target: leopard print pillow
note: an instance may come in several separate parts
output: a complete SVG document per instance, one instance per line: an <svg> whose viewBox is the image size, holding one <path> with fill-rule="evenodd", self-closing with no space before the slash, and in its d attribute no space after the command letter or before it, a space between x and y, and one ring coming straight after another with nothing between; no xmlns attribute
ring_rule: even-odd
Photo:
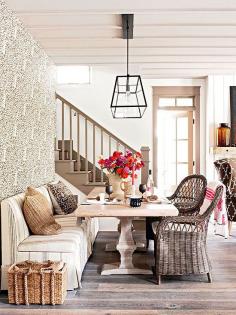
<svg viewBox="0 0 236 315"><path fill-rule="evenodd" d="M65 184L60 181L58 183L54 184L48 184L48 188L49 192L51 198L55 213L58 214L68 214L73 212L77 207L77 202L76 198L68 188Z"/></svg>

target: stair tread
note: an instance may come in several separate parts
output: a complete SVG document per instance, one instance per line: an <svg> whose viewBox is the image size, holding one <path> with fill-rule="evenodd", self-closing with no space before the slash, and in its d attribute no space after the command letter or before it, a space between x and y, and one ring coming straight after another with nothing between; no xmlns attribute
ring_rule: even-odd
<svg viewBox="0 0 236 315"><path fill-rule="evenodd" d="M90 171L73 171L69 172L66 173L70 174L87 174L92 172Z"/></svg>
<svg viewBox="0 0 236 315"><path fill-rule="evenodd" d="M100 183L102 182L90 182L83 185L88 186L105 186L106 182Z"/></svg>
<svg viewBox="0 0 236 315"><path fill-rule="evenodd" d="M57 160L54 162L75 162L77 160Z"/></svg>

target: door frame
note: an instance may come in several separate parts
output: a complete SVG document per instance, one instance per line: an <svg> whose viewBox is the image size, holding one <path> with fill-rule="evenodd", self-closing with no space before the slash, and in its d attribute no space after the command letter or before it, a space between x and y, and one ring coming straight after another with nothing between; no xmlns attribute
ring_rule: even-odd
<svg viewBox="0 0 236 315"><path fill-rule="evenodd" d="M195 132L194 137L195 141L195 145L193 149L193 154L195 165L195 172L198 173L200 172L200 86L154 86L153 89L153 154L152 158L153 162L153 179L156 186L157 186L157 181L158 167L157 162L158 146L157 123L157 116L156 114L158 109L159 97L193 97L193 104L195 115ZM181 110L187 111L188 107L183 107L177 106L176 110ZM167 107L164 109L168 109Z"/></svg>

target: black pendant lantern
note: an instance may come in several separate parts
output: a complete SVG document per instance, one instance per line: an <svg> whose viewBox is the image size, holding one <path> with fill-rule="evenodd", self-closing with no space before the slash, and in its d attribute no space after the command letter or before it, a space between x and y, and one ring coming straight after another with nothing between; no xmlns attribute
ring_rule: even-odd
<svg viewBox="0 0 236 315"><path fill-rule="evenodd" d="M141 77L140 75L129 75L129 39L133 39L133 14L122 14L122 18L123 38L127 40L127 74L122 76L116 76L115 84L112 97L111 104L111 109L113 118L141 118L143 115L147 107L146 97L145 96L143 87Z"/></svg>

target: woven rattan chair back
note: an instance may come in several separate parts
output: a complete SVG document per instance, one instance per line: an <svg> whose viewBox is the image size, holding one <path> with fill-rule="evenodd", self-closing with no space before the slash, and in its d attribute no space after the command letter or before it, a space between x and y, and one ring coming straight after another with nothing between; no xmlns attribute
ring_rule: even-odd
<svg viewBox="0 0 236 315"><path fill-rule="evenodd" d="M194 215L199 214L200 208L203 203L206 191L207 182L206 178L202 175L190 175L184 178L178 186L176 190L173 195L167 198L178 208L180 215ZM148 217L150 218L146 218L146 234L147 246L148 248L149 240L154 240L154 236L152 228L152 223L156 221L160 221L160 218L152 217Z"/></svg>
<svg viewBox="0 0 236 315"><path fill-rule="evenodd" d="M193 174L195 175L190 175L186 177L181 181L173 195L167 198L174 204L175 204L178 209L181 213L181 215L184 214L197 214L200 210L200 208L203 203L205 197L207 182L206 178L202 175L201 175Z"/></svg>

